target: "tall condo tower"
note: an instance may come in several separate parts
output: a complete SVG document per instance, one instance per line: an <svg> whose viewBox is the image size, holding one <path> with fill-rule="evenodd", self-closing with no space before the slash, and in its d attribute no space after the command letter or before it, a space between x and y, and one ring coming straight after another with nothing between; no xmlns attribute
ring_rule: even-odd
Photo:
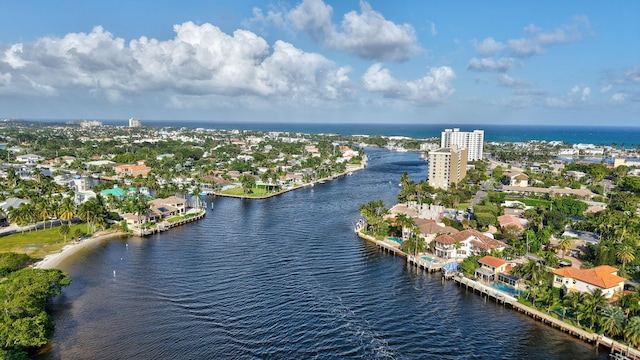
<svg viewBox="0 0 640 360"><path fill-rule="evenodd" d="M428 182L432 187L437 188L447 189L450 184L460 182L466 176L467 154L467 149L454 146L434 150L429 152L429 173Z"/></svg>
<svg viewBox="0 0 640 360"><path fill-rule="evenodd" d="M475 130L472 132L460 132L458 127L453 129L446 129L442 132L441 141L441 147L446 148L455 145L461 148L467 148L468 161L482 160L483 154L484 130Z"/></svg>

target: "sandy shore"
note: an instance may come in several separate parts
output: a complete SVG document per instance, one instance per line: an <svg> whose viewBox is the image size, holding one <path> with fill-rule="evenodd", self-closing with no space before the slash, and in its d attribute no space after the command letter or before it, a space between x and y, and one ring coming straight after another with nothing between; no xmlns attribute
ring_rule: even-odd
<svg viewBox="0 0 640 360"><path fill-rule="evenodd" d="M70 244L62 248L60 252L48 255L42 260L34 264L33 268L39 268L48 269L57 267L67 258L81 250L99 243L104 240L112 238L116 238L131 235L128 233L119 231L97 235L79 242Z"/></svg>

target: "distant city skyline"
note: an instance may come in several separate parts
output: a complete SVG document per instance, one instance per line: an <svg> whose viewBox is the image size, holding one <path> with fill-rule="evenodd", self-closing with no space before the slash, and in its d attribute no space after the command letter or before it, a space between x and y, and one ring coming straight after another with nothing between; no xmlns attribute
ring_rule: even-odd
<svg viewBox="0 0 640 360"><path fill-rule="evenodd" d="M239 0L230 3L187 1L172 5L145 0L130 2L118 0L107 2L0 2L0 118L49 119L117 119L263 122L470 124L595 125L638 126L640 99L640 1L593 1L571 2L541 1L449 2L327 1L319 0L275 1Z"/></svg>

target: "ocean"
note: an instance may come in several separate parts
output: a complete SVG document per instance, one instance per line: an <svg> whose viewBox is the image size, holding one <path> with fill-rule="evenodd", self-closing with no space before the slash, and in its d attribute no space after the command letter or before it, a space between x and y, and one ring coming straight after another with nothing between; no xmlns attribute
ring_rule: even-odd
<svg viewBox="0 0 640 360"><path fill-rule="evenodd" d="M620 148L623 144L626 149L636 149L640 144L640 127L574 126L558 126L478 124L474 125L464 124L382 124L374 123L370 124L354 123L279 123L257 122L216 122L177 120L168 121L148 120L142 119L143 126L166 127L177 127L237 130L275 131L286 132L299 132L313 134L330 133L346 135L374 135L403 136L422 139L440 137L443 130L447 128L458 128L462 131L472 131L477 129L485 131L485 141L492 142L522 142L531 140L560 141L570 144L580 144L611 145L615 143ZM104 125L124 126L128 125L128 120L103 120ZM60 120L46 120L46 122L65 122Z"/></svg>

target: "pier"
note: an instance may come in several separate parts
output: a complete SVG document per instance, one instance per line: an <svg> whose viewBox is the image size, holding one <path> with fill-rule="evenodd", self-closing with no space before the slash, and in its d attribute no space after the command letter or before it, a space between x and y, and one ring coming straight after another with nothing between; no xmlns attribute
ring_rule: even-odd
<svg viewBox="0 0 640 360"><path fill-rule="evenodd" d="M156 224L156 227L152 228L143 229L137 228L132 229L133 234L139 236L148 236L157 233L163 232L175 227L180 226L184 224L202 219L206 214L206 210L202 209L199 214L182 219L178 221L172 222L166 221L166 220Z"/></svg>
<svg viewBox="0 0 640 360"><path fill-rule="evenodd" d="M517 298L505 293L485 284L465 277L461 274L453 275L453 280L461 286L478 293L486 299L493 299L497 304L509 305L515 310L527 315L534 319L582 340L594 344L598 348L602 346L609 349L611 358L618 359L640 359L640 351L627 345L618 342L596 333L589 332L569 324L557 318L518 302Z"/></svg>

